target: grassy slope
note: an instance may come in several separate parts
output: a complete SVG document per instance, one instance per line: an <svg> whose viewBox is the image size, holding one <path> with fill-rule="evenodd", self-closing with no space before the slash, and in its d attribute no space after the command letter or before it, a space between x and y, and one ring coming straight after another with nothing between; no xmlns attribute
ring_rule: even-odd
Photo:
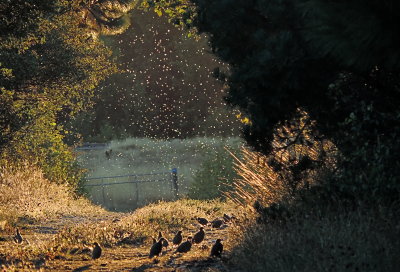
<svg viewBox="0 0 400 272"><path fill-rule="evenodd" d="M151 242L151 237L156 235L161 230L168 239L172 239L174 233L178 230L183 230L185 238L197 231L199 226L193 218L201 216L211 219L221 216L225 213L237 213L234 204L216 201L179 200L175 202L162 202L150 205L127 214L111 213L91 204L87 200L74 197L65 186L53 184L43 178L38 170L27 167L26 169L12 173L2 172L0 194L1 219L3 226L0 230L0 263L10 271L24 269L29 271L41 268L54 271L66 271L87 265L100 269L100 263L94 263L89 259L88 247L95 241L99 242L104 250L104 257L100 260L110 264L105 270L118 270L131 269L142 265L149 266L149 272L155 269L162 270L167 267L173 269L189 262L204 262L205 266L223 267L220 261L208 261L209 250L216 238L223 238L227 250L231 247L231 241L228 230L215 230L207 229L207 238L202 247L195 247L190 253L183 256L172 255L171 249L155 263L147 258ZM22 244L13 244L12 237L15 227L20 227L23 237L29 241Z"/></svg>
<svg viewBox="0 0 400 272"><path fill-rule="evenodd" d="M347 213L332 211L316 216L303 212L301 217L292 217L285 223L271 221L264 224L255 224L255 213L249 209L246 213L231 203L212 201L181 200L174 202L162 202L144 207L128 214L110 213L90 204L86 199L77 199L63 186L52 184L43 179L39 171L29 168L12 174L2 170L0 184L0 261L5 262L9 270L20 270L25 266L28 271L43 267L51 271L70 271L79 267L99 271L125 271L137 268L141 271L171 271L175 270L188 271L396 271L400 264L398 253L400 249L400 227L397 214L391 214L389 210L369 209L358 209ZM152 238L161 230L168 239L172 239L173 233L181 228L184 232L185 237L197 231L198 225L192 218L199 216L214 218L220 216L224 213L240 214L240 224L221 230L207 229L207 238L202 247L196 247L188 254L175 256L171 248L156 262L147 258ZM213 240L223 238L226 251L233 253L224 255L230 259L228 269L225 262L208 259L208 253ZM85 251L94 240L100 242L104 250L104 256L98 261L92 261ZM17 245L12 242L13 225L22 227L22 234L30 240L30 244Z"/></svg>
<svg viewBox="0 0 400 272"><path fill-rule="evenodd" d="M97 206L93 206L87 199L81 197L77 198L68 186L56 184L49 181L44 178L42 172L36 168L28 165L18 170L0 169L0 221L4 223L6 221L13 226L21 221L27 221L31 222L54 218L61 216L89 216L94 213L99 214L106 214L106 211Z"/></svg>

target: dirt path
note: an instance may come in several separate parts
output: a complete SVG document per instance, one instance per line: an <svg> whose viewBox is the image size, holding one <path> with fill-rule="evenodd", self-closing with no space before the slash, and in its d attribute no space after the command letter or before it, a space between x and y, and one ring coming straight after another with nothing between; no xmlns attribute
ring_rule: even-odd
<svg viewBox="0 0 400 272"><path fill-rule="evenodd" d="M205 240L199 245L193 245L192 250L185 254L174 254L175 248L169 247L160 257L152 259L148 258L149 250L151 245L148 241L143 244L115 246L108 248L103 246L103 253L100 259L94 261L90 257L90 252L86 252L77 254L69 254L61 255L54 259L46 261L38 266L38 270L43 271L152 271L194 271L198 272L203 271L233 271L233 269L228 269L225 263L221 259L209 258L210 249L217 238L221 238L225 239L229 225L226 225L220 229L205 228L206 234ZM92 223L117 220L125 215L117 212L90 217L64 216L57 219L53 219L30 225L24 232L24 237L32 243L38 243L52 239L57 232L65 227L71 226L75 224ZM186 232L185 237L192 235L197 231L199 226L194 220L189 231ZM174 233L163 233L167 239L172 240ZM0 251L2 246L7 246L11 241L0 242Z"/></svg>

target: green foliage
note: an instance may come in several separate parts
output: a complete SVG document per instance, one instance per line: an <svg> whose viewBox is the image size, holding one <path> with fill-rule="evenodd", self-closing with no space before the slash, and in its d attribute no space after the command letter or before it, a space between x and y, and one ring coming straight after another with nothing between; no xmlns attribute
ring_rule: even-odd
<svg viewBox="0 0 400 272"><path fill-rule="evenodd" d="M0 7L1 17L11 10L15 17L1 26L6 30L1 34L0 47L0 106L0 139L1 163L8 161L18 164L27 160L37 164L45 171L46 177L61 183L65 182L76 185L81 175L81 171L76 167L71 150L63 142L64 135L69 133L58 123L62 119L67 118L86 108L90 105L94 87L107 76L116 71L115 65L109 60L111 53L100 41L91 37L88 31L81 27L78 13L68 9L77 2L52 2L36 0L32 2L20 1L16 4L3 1ZM24 12L32 8L31 12Z"/></svg>
<svg viewBox="0 0 400 272"><path fill-rule="evenodd" d="M238 177L233 167L234 159L223 146L219 146L219 147L208 151L199 169L194 173L193 182L190 186L188 194L188 197L194 199L206 199L223 198L225 193L231 189L231 185L236 178ZM231 152L238 153L237 148L236 151L230 150Z"/></svg>
<svg viewBox="0 0 400 272"><path fill-rule="evenodd" d="M176 26L180 28L184 28L188 31L187 36L189 38L193 36L199 38L193 24L196 14L196 7L192 0L146 0L142 2L140 7L144 10L149 11L153 11L159 16L167 16L169 22Z"/></svg>

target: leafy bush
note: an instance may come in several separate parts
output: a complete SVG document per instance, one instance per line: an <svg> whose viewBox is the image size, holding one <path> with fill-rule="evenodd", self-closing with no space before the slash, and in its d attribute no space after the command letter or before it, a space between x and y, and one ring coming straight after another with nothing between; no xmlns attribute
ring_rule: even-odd
<svg viewBox="0 0 400 272"><path fill-rule="evenodd" d="M76 189L80 180L83 176L83 171L78 165L74 154L72 148L66 145L63 141L63 133L65 133L62 128L56 126L53 118L43 117L27 131L22 131L15 134L13 141L3 148L0 158L0 166L5 167L23 165L27 161L34 165L42 170L46 178L58 184L64 183L70 185L70 187Z"/></svg>
<svg viewBox="0 0 400 272"><path fill-rule="evenodd" d="M214 149L209 150L205 157L205 159L198 170L194 173L193 178L194 181L189 189L188 196L193 199L212 199L222 197L224 193L231 189L231 185L236 178L238 177L233 167L234 159L222 145Z"/></svg>

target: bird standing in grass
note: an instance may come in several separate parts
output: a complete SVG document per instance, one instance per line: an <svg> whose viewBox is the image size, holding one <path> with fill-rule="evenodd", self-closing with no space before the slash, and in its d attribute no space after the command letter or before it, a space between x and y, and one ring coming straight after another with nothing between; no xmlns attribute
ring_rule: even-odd
<svg viewBox="0 0 400 272"><path fill-rule="evenodd" d="M15 236L13 236L13 239L15 243L21 244L23 241L23 239L20 233L18 228L17 227Z"/></svg>
<svg viewBox="0 0 400 272"><path fill-rule="evenodd" d="M154 243L151 248L150 251L149 258L153 258L155 256L159 256L162 251L163 244L162 246L162 244L165 239L162 237L157 241L159 242Z"/></svg>
<svg viewBox="0 0 400 272"><path fill-rule="evenodd" d="M216 218L218 219L213 220L211 223L212 228L220 228L224 222L222 219Z"/></svg>
<svg viewBox="0 0 400 272"><path fill-rule="evenodd" d="M204 228L202 227L200 227L200 229L193 237L192 241L197 244L201 243L204 239L205 235Z"/></svg>
<svg viewBox="0 0 400 272"><path fill-rule="evenodd" d="M167 239L166 238L162 238L164 239L162 243L162 246L166 248L167 249L169 245L169 243Z"/></svg>
<svg viewBox="0 0 400 272"><path fill-rule="evenodd" d="M162 231L159 231L158 238L159 241L162 237L164 240L162 242L162 246L166 248L170 245L169 244L168 240L164 237L163 236L161 232ZM154 241L154 238L153 239Z"/></svg>
<svg viewBox="0 0 400 272"><path fill-rule="evenodd" d="M176 254L176 252L181 253L187 253L191 248L192 244L191 239L193 238L189 236L186 241L179 245L175 252Z"/></svg>
<svg viewBox="0 0 400 272"><path fill-rule="evenodd" d="M182 231L178 231L173 239L173 241L172 241L174 245L179 245L182 241L183 237L182 236Z"/></svg>
<svg viewBox="0 0 400 272"><path fill-rule="evenodd" d="M221 256L223 249L223 244L221 243L222 239L217 239L214 245L212 246L210 256L213 257L213 256L217 257L221 257Z"/></svg>
<svg viewBox="0 0 400 272"><path fill-rule="evenodd" d="M92 259L96 259L100 258L102 252L102 248L100 246L97 242L94 242L93 246L94 245L92 252Z"/></svg>
<svg viewBox="0 0 400 272"><path fill-rule="evenodd" d="M206 218L198 217L197 220L201 225L206 226L209 222Z"/></svg>

